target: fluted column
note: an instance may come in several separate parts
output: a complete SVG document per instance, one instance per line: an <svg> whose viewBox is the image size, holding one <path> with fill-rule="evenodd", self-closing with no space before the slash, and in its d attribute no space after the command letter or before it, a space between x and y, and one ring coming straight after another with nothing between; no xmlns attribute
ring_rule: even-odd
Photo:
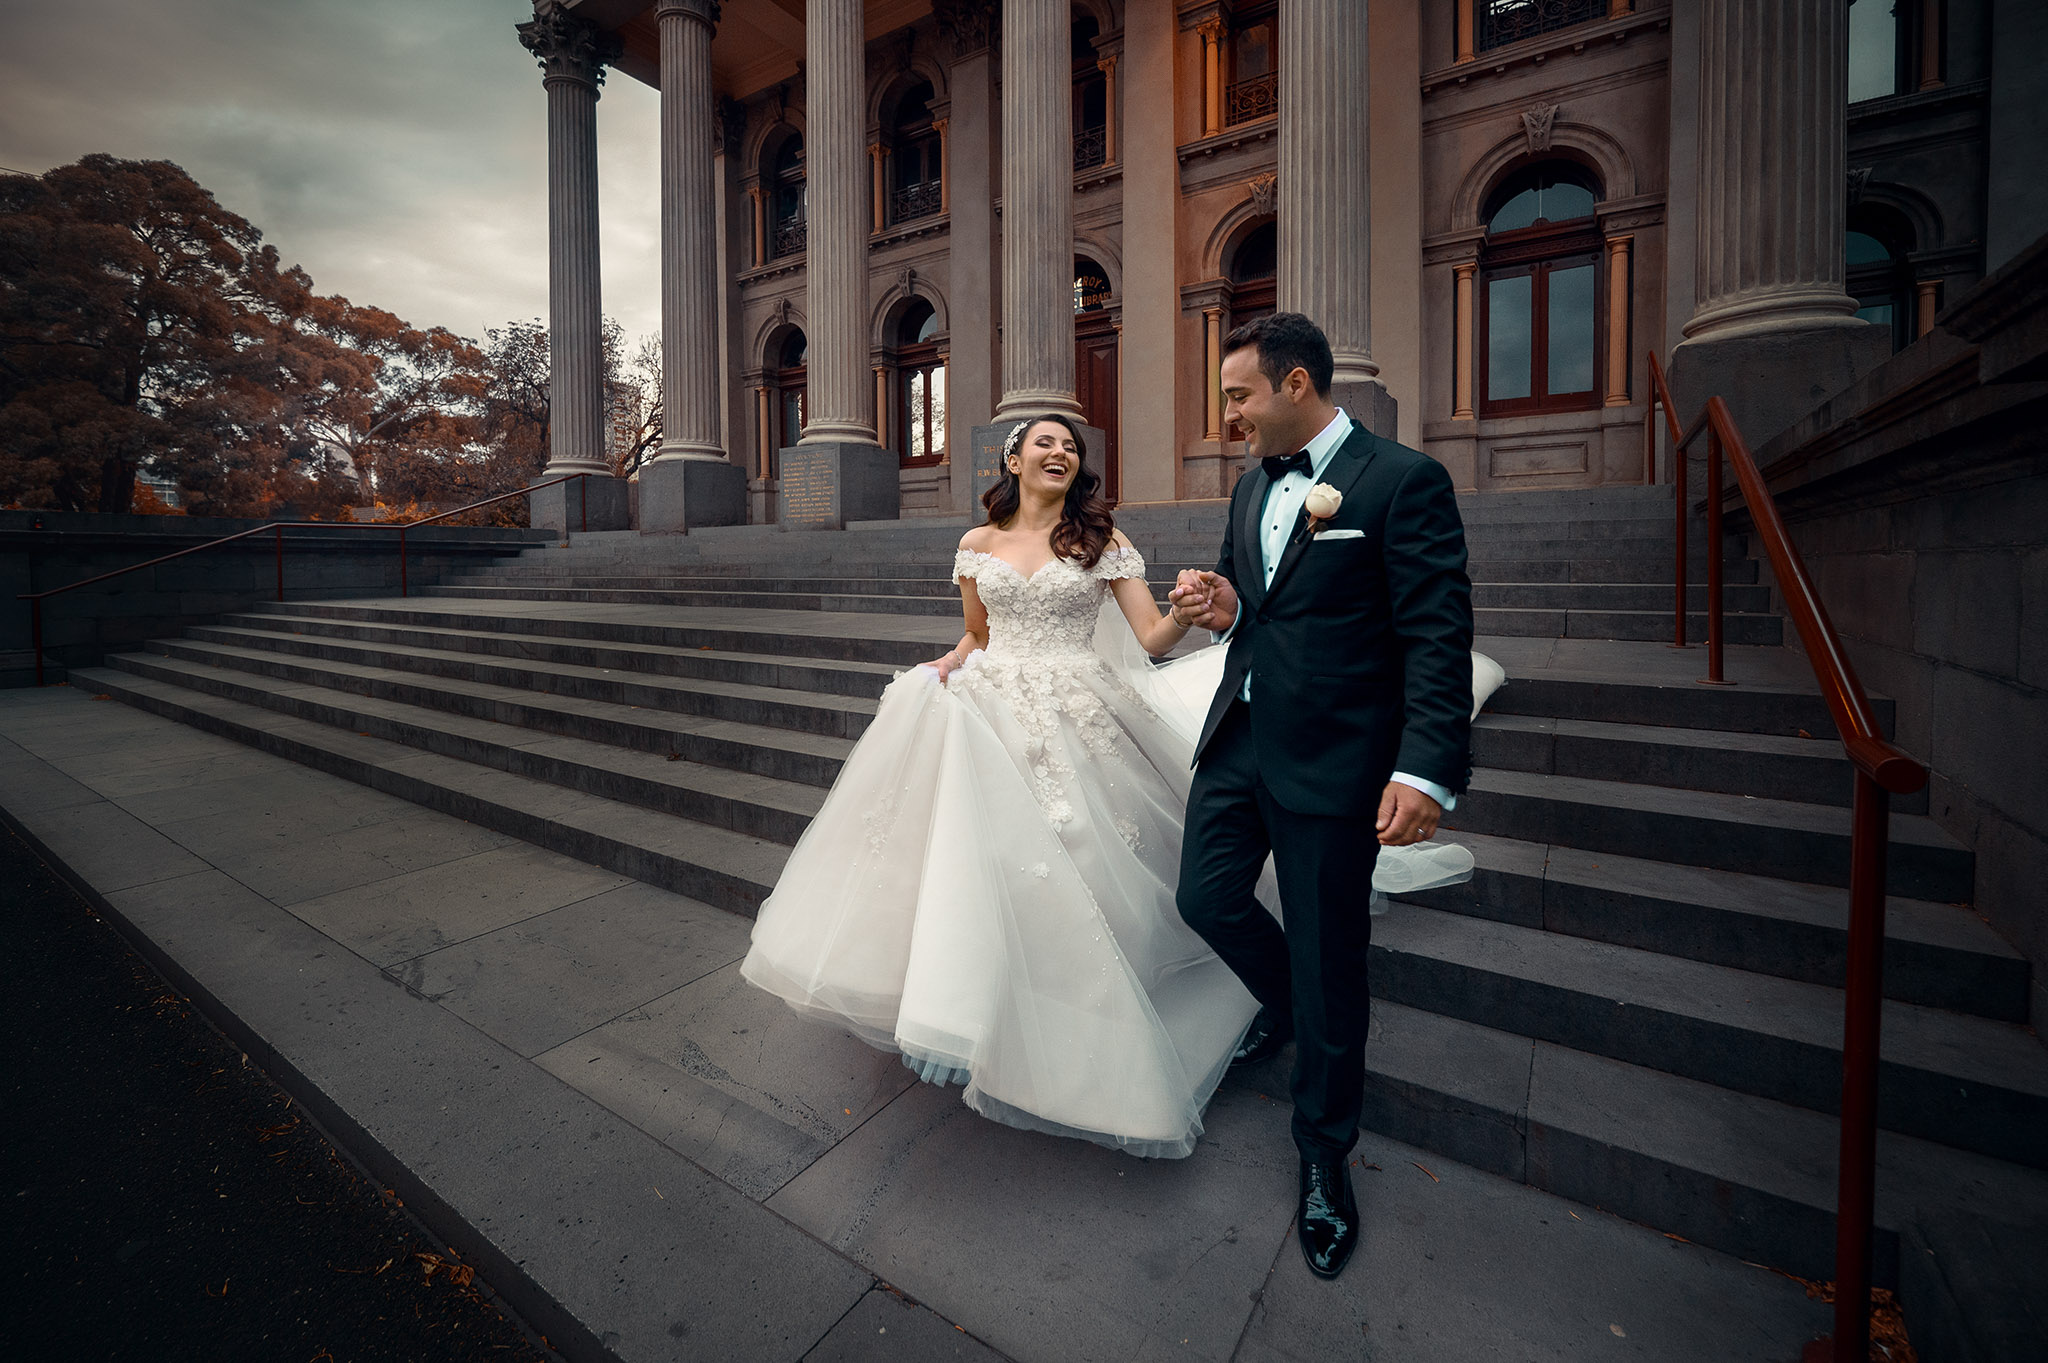
<svg viewBox="0 0 2048 1363"><path fill-rule="evenodd" d="M655 458L725 459L719 436L720 355L716 289L721 266L717 256L713 167L713 101L709 44L720 12L717 0L659 0L655 7L660 37L661 133L662 319L664 403L663 442Z"/></svg>
<svg viewBox="0 0 2048 1363"><path fill-rule="evenodd" d="M1782 5L1775 0L1702 0L1698 305L1684 329L1688 339L1759 331L1866 325L1854 317L1857 304L1844 289L1847 0Z"/></svg>
<svg viewBox="0 0 2048 1363"><path fill-rule="evenodd" d="M539 59L548 98L548 156L551 439L547 475L610 471L603 432L599 215L596 133L596 106L605 63L617 55L617 38L551 4L536 9L534 20L516 26L522 44Z"/></svg>
<svg viewBox="0 0 2048 1363"><path fill-rule="evenodd" d="M875 441L874 427L864 416L869 403L865 325L868 299L867 252L870 200L868 162L863 143L864 26L862 0L808 0L806 25L807 319L806 324L809 419L800 442Z"/></svg>
<svg viewBox="0 0 2048 1363"><path fill-rule="evenodd" d="M1368 182L1367 7L1353 0L1295 0L1284 11L1280 25L1280 69L1284 83L1280 96L1278 163L1278 262L1276 284L1278 308L1305 314L1323 328L1333 349L1337 399L1377 432L1392 436L1388 398L1371 354L1369 186Z"/></svg>
<svg viewBox="0 0 2048 1363"><path fill-rule="evenodd" d="M1059 412L1081 417L1075 393L1073 314L1073 180L1070 10L1066 0L1006 0L1002 8L1002 398L995 417L998 423L1036 412Z"/></svg>

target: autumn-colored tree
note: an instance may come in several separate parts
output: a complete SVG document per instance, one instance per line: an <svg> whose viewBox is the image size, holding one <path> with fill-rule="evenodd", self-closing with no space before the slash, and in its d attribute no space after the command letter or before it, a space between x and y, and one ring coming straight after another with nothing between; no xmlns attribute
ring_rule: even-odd
<svg viewBox="0 0 2048 1363"><path fill-rule="evenodd" d="M285 269L251 223L224 208L175 164L92 155L42 176L0 176L0 497L73 510L127 511L137 471L146 461L184 480L185 466L216 456L257 414L250 386L258 383L258 357L295 298L311 292L303 271ZM214 482L234 482L230 469Z"/></svg>

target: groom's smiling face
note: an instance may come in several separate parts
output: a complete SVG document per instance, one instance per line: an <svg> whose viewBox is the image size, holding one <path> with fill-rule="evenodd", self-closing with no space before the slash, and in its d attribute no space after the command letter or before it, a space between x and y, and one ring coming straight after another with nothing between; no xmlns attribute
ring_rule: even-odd
<svg viewBox="0 0 2048 1363"><path fill-rule="evenodd" d="M1244 431L1249 454L1255 457L1296 452L1321 428L1304 430L1302 390L1312 391L1305 372L1298 368L1285 375L1277 389L1261 368L1257 347L1247 346L1226 354L1220 366L1220 385L1225 402L1224 417Z"/></svg>

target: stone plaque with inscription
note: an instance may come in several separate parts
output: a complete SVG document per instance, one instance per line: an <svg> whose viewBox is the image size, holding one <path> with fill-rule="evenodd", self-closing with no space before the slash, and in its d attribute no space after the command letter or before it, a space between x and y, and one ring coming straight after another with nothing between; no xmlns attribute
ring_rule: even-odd
<svg viewBox="0 0 2048 1363"><path fill-rule="evenodd" d="M778 523L786 530L841 529L850 521L896 519L900 513L899 461L894 454L874 444L851 442L801 443L779 451Z"/></svg>

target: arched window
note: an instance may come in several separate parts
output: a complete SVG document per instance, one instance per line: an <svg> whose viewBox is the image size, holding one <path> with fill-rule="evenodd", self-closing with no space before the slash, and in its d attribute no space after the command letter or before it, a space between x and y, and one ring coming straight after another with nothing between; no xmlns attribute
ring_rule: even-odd
<svg viewBox="0 0 2048 1363"><path fill-rule="evenodd" d="M1239 326L1276 311L1277 227L1275 220L1268 219L1250 229L1240 240L1226 263L1226 271L1230 284L1228 316L1218 329L1224 334ZM1225 441L1242 441L1244 432L1234 423L1227 423L1224 432Z"/></svg>
<svg viewBox="0 0 2048 1363"><path fill-rule="evenodd" d="M1099 32L1097 21L1091 15L1074 18L1071 26L1073 167L1077 171L1104 164L1107 159L1107 83L1095 45Z"/></svg>
<svg viewBox="0 0 2048 1363"><path fill-rule="evenodd" d="M904 222L936 214L941 209L942 143L936 130L930 107L934 92L930 82L921 82L904 91L897 103L891 138L891 160L893 167L892 222Z"/></svg>
<svg viewBox="0 0 2048 1363"><path fill-rule="evenodd" d="M1591 173L1574 162L1551 161L1524 168L1507 178L1489 200L1481 259L1481 415L1588 409L1600 405L1596 376L1602 338L1600 262L1602 243L1594 216L1599 189Z"/></svg>
<svg viewBox="0 0 2048 1363"><path fill-rule="evenodd" d="M912 299L903 309L894 326L893 353L897 378L897 450L902 466L934 465L946 458L946 370L935 343L939 324L932 304L922 299Z"/></svg>
<svg viewBox="0 0 2048 1363"><path fill-rule="evenodd" d="M792 132L778 145L766 178L770 207L769 237L772 258L804 253L807 241L805 177L802 135Z"/></svg>
<svg viewBox="0 0 2048 1363"><path fill-rule="evenodd" d="M1225 125L1234 125L1276 115L1278 108L1278 56L1277 3L1271 0L1238 5L1233 12L1227 49L1229 69L1225 91Z"/></svg>
<svg viewBox="0 0 2048 1363"><path fill-rule="evenodd" d="M1858 317L1888 329L1895 352L1914 339L1914 285L1908 256L1914 245L1911 226L1902 216L1882 206L1866 203L1851 212L1845 246L1845 288L1858 301Z"/></svg>
<svg viewBox="0 0 2048 1363"><path fill-rule="evenodd" d="M776 432L770 448L777 450L797 444L807 419L806 384L807 341L803 331L792 326L772 348L769 382L774 391Z"/></svg>

